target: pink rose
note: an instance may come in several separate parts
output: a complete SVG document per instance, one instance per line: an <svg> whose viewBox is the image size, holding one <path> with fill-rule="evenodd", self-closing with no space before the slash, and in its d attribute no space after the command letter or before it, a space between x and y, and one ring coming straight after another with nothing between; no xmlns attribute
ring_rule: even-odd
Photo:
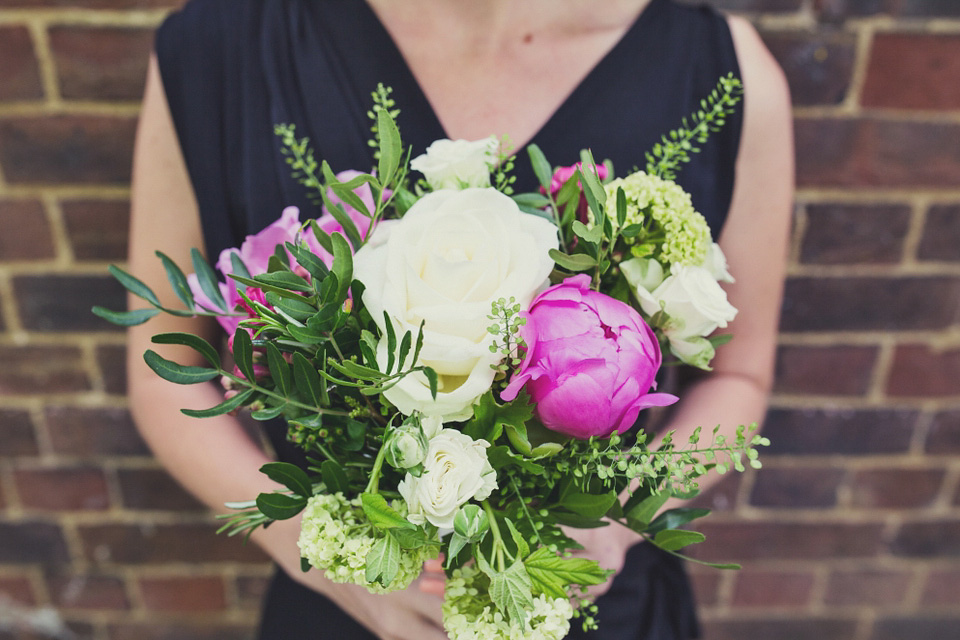
<svg viewBox="0 0 960 640"><path fill-rule="evenodd" d="M529 310L523 314L527 321L520 332L527 346L524 360L501 396L504 400L513 400L524 386L536 405L536 414L543 424L550 429L576 438L605 437L615 432L622 433L633 426L641 409L672 404L678 399L670 394L647 392L656 386L655 377L662 361L659 345L652 331L633 308L604 294L590 290L590 277L581 273L549 288L535 298Z"/></svg>
<svg viewBox="0 0 960 640"><path fill-rule="evenodd" d="M573 165L559 168L555 171L552 177L550 188L550 195L556 197L565 183L583 166L579 162ZM577 212L578 217L581 221L586 222L587 218L588 205L585 197L581 191ZM608 175L608 170L606 165L596 165L598 178L602 181L606 179ZM582 190L582 186L578 180L577 186ZM541 192L545 194L545 190L541 187Z"/></svg>

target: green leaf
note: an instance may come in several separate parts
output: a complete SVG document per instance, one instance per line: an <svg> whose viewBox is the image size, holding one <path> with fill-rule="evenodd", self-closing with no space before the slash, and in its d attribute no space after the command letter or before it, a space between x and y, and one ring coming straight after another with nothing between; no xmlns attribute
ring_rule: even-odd
<svg viewBox="0 0 960 640"><path fill-rule="evenodd" d="M552 181L553 173L552 169L544 154L536 144L530 144L527 148L533 170L542 188L549 193Z"/></svg>
<svg viewBox="0 0 960 640"><path fill-rule="evenodd" d="M202 291L208 298L219 310L228 311L227 307L220 290L217 278L213 270L198 250L194 248L191 251L192 265Z"/></svg>
<svg viewBox="0 0 960 640"><path fill-rule="evenodd" d="M297 263L306 269L313 279L314 289L317 289L317 283L323 280L330 271L324 262L306 246L298 245L291 243L286 243L287 249L292 253L295 258Z"/></svg>
<svg viewBox="0 0 960 640"><path fill-rule="evenodd" d="M299 514L307 504L307 499L300 495L292 496L280 493L260 493L256 500L257 507L264 515L275 520L283 520L291 518Z"/></svg>
<svg viewBox="0 0 960 640"><path fill-rule="evenodd" d="M424 367L423 372L427 378L432 399L436 400L438 392L438 376L435 370L430 367Z"/></svg>
<svg viewBox="0 0 960 640"><path fill-rule="evenodd" d="M571 229L575 235L591 245L598 246L602 239L603 235L601 227L599 225L589 228L578 220L574 220L571 226Z"/></svg>
<svg viewBox="0 0 960 640"><path fill-rule="evenodd" d="M703 534L698 532L675 529L666 529L657 533L653 540L655 545L667 551L676 551L689 545L702 542L705 538Z"/></svg>
<svg viewBox="0 0 960 640"><path fill-rule="evenodd" d="M247 330L242 327L238 327L234 335L233 345L232 343L234 360L236 365L249 382L255 382L253 359L253 350L251 338Z"/></svg>
<svg viewBox="0 0 960 640"><path fill-rule="evenodd" d="M575 272L585 271L597 266L597 261L593 258L583 253L579 253L570 255L563 253L556 249L549 249L549 255L558 265L570 271Z"/></svg>
<svg viewBox="0 0 960 640"><path fill-rule="evenodd" d="M269 369L277 391L281 395L286 398L290 397L293 385L291 372L288 364L280 351L273 342L267 342L266 347L267 357Z"/></svg>
<svg viewBox="0 0 960 640"><path fill-rule="evenodd" d="M350 207L368 218L372 218L372 214L363 201L355 192L353 187L339 181L331 174L334 180L327 179L327 184L338 198L343 201L346 206Z"/></svg>
<svg viewBox="0 0 960 640"><path fill-rule="evenodd" d="M119 326L134 326L142 324L160 313L159 309L152 308L118 312L107 309L101 306L94 306L91 310L93 314Z"/></svg>
<svg viewBox="0 0 960 640"><path fill-rule="evenodd" d="M311 219L309 222L309 226L315 237L322 248L332 255L332 242L330 239L330 235L320 228L319 225L315 219Z"/></svg>
<svg viewBox="0 0 960 640"><path fill-rule="evenodd" d="M143 282L122 269L114 265L109 265L108 270L129 292L145 300L158 307L162 306L159 300L152 290Z"/></svg>
<svg viewBox="0 0 960 640"><path fill-rule="evenodd" d="M349 481L341 465L332 460L326 460L320 466L322 478L328 492L333 493L340 492L346 494L349 492Z"/></svg>
<svg viewBox="0 0 960 640"><path fill-rule="evenodd" d="M286 405L282 405L280 406L270 407L253 411L250 414L251 418L258 421L269 421L278 417L284 413Z"/></svg>
<svg viewBox="0 0 960 640"><path fill-rule="evenodd" d="M550 205L550 200L545 196L538 193L524 193L513 195L512 198L520 207L528 207L534 209L541 209Z"/></svg>
<svg viewBox="0 0 960 640"><path fill-rule="evenodd" d="M378 163L378 177L380 184L386 187L391 183L398 168L403 154L402 143L399 129L387 109L380 109L377 114L378 118L378 133L380 140L380 155Z"/></svg>
<svg viewBox="0 0 960 640"><path fill-rule="evenodd" d="M466 538L455 532L450 535L446 557L447 555L447 566L451 562L470 541Z"/></svg>
<svg viewBox="0 0 960 640"><path fill-rule="evenodd" d="M507 426L513 427L515 439L522 435L521 448L524 440L528 449L530 445L527 435L526 425L533 417L534 407L529 402L529 396L522 392L517 398L510 402L502 405L497 402L492 392L488 391L480 397L474 407L474 415L464 426L463 431L473 439L483 439L491 443L495 442ZM529 449L524 455L530 455Z"/></svg>
<svg viewBox="0 0 960 640"><path fill-rule="evenodd" d="M567 585L591 585L600 584L607 580L612 572L601 568L596 561L585 558L574 557L566 558L558 556L545 547L539 547L523 561L532 583L534 594L542 593L553 598L568 598L566 589Z"/></svg>
<svg viewBox="0 0 960 640"><path fill-rule="evenodd" d="M365 570L365 578L368 583L378 583L385 587L391 584L399 572L401 549L398 540L388 533L376 542L367 555Z"/></svg>
<svg viewBox="0 0 960 640"><path fill-rule="evenodd" d="M657 494L652 495L645 499L635 506L628 510L626 514L628 521L641 525L645 528L654 518L666 502L672 495L670 491L665 490Z"/></svg>
<svg viewBox="0 0 960 640"><path fill-rule="evenodd" d="M533 607L532 582L521 559L517 559L503 572L494 571L487 574L490 579L489 595L496 607L514 624L522 627L526 622L529 613Z"/></svg>
<svg viewBox="0 0 960 640"><path fill-rule="evenodd" d="M656 533L662 530L671 529L675 529L699 518L704 517L710 513L710 509L700 508L681 507L668 510L660 514L656 519L651 522L647 528L647 533Z"/></svg>
<svg viewBox="0 0 960 640"><path fill-rule="evenodd" d="M191 409L181 409L181 413L190 417L197 418L208 418L226 414L239 408L256 392L252 389L247 389L208 409L197 410Z"/></svg>
<svg viewBox="0 0 960 640"><path fill-rule="evenodd" d="M396 359L396 352L397 346L396 333L391 319L386 310L383 314L385 333L387 340L387 355L388 359L385 373L390 374L394 373L394 366ZM398 370L402 369L403 363L398 364Z"/></svg>
<svg viewBox="0 0 960 640"><path fill-rule="evenodd" d="M163 265L169 282L174 292L187 308L193 310L195 305L193 295L186 277L183 272L173 260L160 251L156 251L155 255L160 258Z"/></svg>
<svg viewBox="0 0 960 640"><path fill-rule="evenodd" d="M512 521L507 517L504 521L517 548L517 556L522 558L529 554L529 545L518 531Z"/></svg>
<svg viewBox="0 0 960 640"><path fill-rule="evenodd" d="M562 498L560 504L565 508L586 518L594 519L598 519L603 517L617 499L617 494L613 491L601 494L597 494L583 493L575 490L570 492Z"/></svg>
<svg viewBox="0 0 960 640"><path fill-rule="evenodd" d="M411 523L402 516L388 504L381 494L363 493L361 495L362 508L372 524L379 529L390 529L394 528L411 529L416 529L415 525Z"/></svg>
<svg viewBox="0 0 960 640"><path fill-rule="evenodd" d="M344 237L338 233L333 233L331 237L334 259L332 265L332 270L337 278L338 286L335 301L341 303L345 300L353 278L353 257L351 248Z"/></svg>
<svg viewBox="0 0 960 640"><path fill-rule="evenodd" d="M153 343L160 344L174 344L187 346L193 349L202 355L213 367L220 368L221 362L219 354L215 348L203 338L192 334L177 332L156 334L151 339Z"/></svg>
<svg viewBox="0 0 960 640"><path fill-rule="evenodd" d="M220 370L202 367L181 365L164 358L152 350L147 350L144 354L144 360L153 371L163 379L179 384L194 384L209 381L220 375Z"/></svg>
<svg viewBox="0 0 960 640"><path fill-rule="evenodd" d="M315 368L303 354L296 352L293 356L293 364L295 385L299 393L304 400L316 407L322 406L322 393L320 376Z"/></svg>
<svg viewBox="0 0 960 640"><path fill-rule="evenodd" d="M412 335L410 331L406 331L401 339L398 356L399 368L402 370L404 366L411 347Z"/></svg>
<svg viewBox="0 0 960 640"><path fill-rule="evenodd" d="M253 278L257 286L263 287L264 284L273 286L280 289L285 290L283 293L295 292L312 293L312 287L305 279L291 271L284 269L258 275ZM285 297L296 299L302 299L302 296L294 295L286 295Z"/></svg>
<svg viewBox="0 0 960 640"><path fill-rule="evenodd" d="M709 337L708 340L713 347L716 348L725 344L731 341L734 337L732 333L728 333L724 334L720 334Z"/></svg>
<svg viewBox="0 0 960 640"><path fill-rule="evenodd" d="M299 467L291 463L277 462L271 462L260 467L260 471L269 477L270 479L283 485L296 494L308 498L313 495L313 489L311 481L305 472Z"/></svg>
<svg viewBox="0 0 960 640"><path fill-rule="evenodd" d="M626 203L626 197L622 187L617 187L616 211L617 227L622 229L626 221L627 208Z"/></svg>

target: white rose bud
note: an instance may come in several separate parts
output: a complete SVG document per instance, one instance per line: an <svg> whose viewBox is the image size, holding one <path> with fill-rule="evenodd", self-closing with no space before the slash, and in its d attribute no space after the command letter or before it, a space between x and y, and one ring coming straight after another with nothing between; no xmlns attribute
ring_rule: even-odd
<svg viewBox="0 0 960 640"><path fill-rule="evenodd" d="M432 189L462 189L474 187L490 187L490 171L497 159L496 153L499 143L496 137L491 137L475 141L441 139L434 142L426 149L426 153L414 158L410 164L411 168L422 173Z"/></svg>
<svg viewBox="0 0 960 640"><path fill-rule="evenodd" d="M726 258L720 247L717 243L713 243L707 251L707 254L703 265L717 281L731 283L735 282L734 278L729 272Z"/></svg>
<svg viewBox="0 0 960 640"><path fill-rule="evenodd" d="M393 467L400 470L412 469L422 464L427 453L428 441L422 429L415 424L407 422L391 432L387 442L386 461Z"/></svg>
<svg viewBox="0 0 960 640"><path fill-rule="evenodd" d="M454 519L461 506L470 500L484 500L497 488L496 473L487 459L486 450L490 444L484 440L474 440L456 429L444 429L430 441L426 458L423 463L424 471L420 478L408 473L398 486L398 490L408 506L408 520L415 524L422 524L426 521L440 528L450 529L454 527Z"/></svg>

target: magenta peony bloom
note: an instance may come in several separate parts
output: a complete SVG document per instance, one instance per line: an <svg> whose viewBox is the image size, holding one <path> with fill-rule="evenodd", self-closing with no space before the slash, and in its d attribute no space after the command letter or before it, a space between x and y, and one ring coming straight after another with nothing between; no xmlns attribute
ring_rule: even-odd
<svg viewBox="0 0 960 640"><path fill-rule="evenodd" d="M614 432L622 433L633 426L641 409L672 404L678 399L671 394L647 392L656 386L655 377L661 363L660 348L652 331L633 308L604 294L590 290L590 277L581 273L549 288L535 298L528 312L521 334L527 346L524 361L500 397L504 400L513 400L524 387L536 405L537 416L547 428L582 440L592 436L606 437Z"/></svg>
<svg viewBox="0 0 960 640"><path fill-rule="evenodd" d="M583 166L579 162L573 165L558 168L553 174L550 187L550 195L555 198L565 183ZM581 193L577 211L578 218L586 224L587 218L588 205L585 196ZM606 179L608 175L608 169L606 165L596 165L597 169L597 176L601 181ZM541 187L541 193L545 194L545 190ZM578 182L578 186L582 189L582 185Z"/></svg>

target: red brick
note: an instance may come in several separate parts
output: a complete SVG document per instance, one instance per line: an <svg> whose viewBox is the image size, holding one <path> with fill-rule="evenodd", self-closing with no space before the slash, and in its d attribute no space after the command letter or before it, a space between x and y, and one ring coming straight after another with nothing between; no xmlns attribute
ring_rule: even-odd
<svg viewBox="0 0 960 640"><path fill-rule="evenodd" d="M815 7L824 20L836 20L848 17L868 16L879 14L886 14L894 16L917 17L953 17L960 16L960 7L955 0L815 0Z"/></svg>
<svg viewBox="0 0 960 640"><path fill-rule="evenodd" d="M54 605L60 609L106 610L110 611L130 609L130 605L124 581L117 576L89 574L77 574L75 575L53 575L47 577L47 585Z"/></svg>
<svg viewBox="0 0 960 640"><path fill-rule="evenodd" d="M930 606L938 606L955 607L960 600L960 569L934 569L929 574L923 591L921 600L922 604Z"/></svg>
<svg viewBox="0 0 960 640"><path fill-rule="evenodd" d="M960 138L960 125L951 123L904 121L878 117L857 119L845 118L804 118L796 119L795 130L798 173L798 184L802 187L932 187L951 188L960 181L960 146L954 143Z"/></svg>
<svg viewBox="0 0 960 640"><path fill-rule="evenodd" d="M0 58L4 61L0 68L0 100L6 101L27 100L35 100L43 97L43 92L38 65L34 54L33 45L28 30L24 27L0 27Z"/></svg>
<svg viewBox="0 0 960 640"><path fill-rule="evenodd" d="M787 281L781 319L781 330L796 332L829 331L899 331L944 329L953 324L960 304L960 278L932 276L928 277L841 277L824 278L804 277L792 278Z"/></svg>
<svg viewBox="0 0 960 640"><path fill-rule="evenodd" d="M896 349L887 387L888 395L902 397L908 396L919 397L939 397L960 396L960 349L936 350L926 345L915 344L913 345L899 345Z"/></svg>
<svg viewBox="0 0 960 640"><path fill-rule="evenodd" d="M750 522L722 523L707 519L696 527L706 536L706 541L687 550L695 557L712 561L731 561L744 562L755 559L824 560L839 558L873 557L881 550L882 523L821 523L813 524L801 522Z"/></svg>
<svg viewBox="0 0 960 640"><path fill-rule="evenodd" d="M47 522L31 521L21 522L0 522L0 564L31 564L54 565L66 562L69 558L65 541L59 526Z"/></svg>
<svg viewBox="0 0 960 640"><path fill-rule="evenodd" d="M11 456L36 456L39 452L36 437L32 421L28 412L11 409L0 409L0 425L3 425L3 436L0 440L0 457Z"/></svg>
<svg viewBox="0 0 960 640"><path fill-rule="evenodd" d="M955 262L960 260L960 205L932 206L927 214L923 235L918 250L918 257L922 260Z"/></svg>
<svg viewBox="0 0 960 640"><path fill-rule="evenodd" d="M960 88L955 81L960 73L960 37L948 35L880 33L874 36L869 64L861 98L864 107L877 107L907 109L946 110L960 108Z"/></svg>
<svg viewBox="0 0 960 640"><path fill-rule="evenodd" d="M958 627L960 627L960 619L957 615L949 616L932 614L925 616L880 618L875 621L873 633L869 640L901 640L908 639L937 640L956 640Z"/></svg>
<svg viewBox="0 0 960 640"><path fill-rule="evenodd" d="M782 616L754 618L747 620L719 620L707 621L704 625L703 639L708 640L836 640L849 640L855 636L856 621L839 618L821 618L806 614L796 618L786 618Z"/></svg>
<svg viewBox="0 0 960 640"><path fill-rule="evenodd" d="M257 637L254 629L246 626L232 625L225 623L207 623L199 622L195 623L139 622L130 622L110 625L108 629L108 640L253 640Z"/></svg>
<svg viewBox="0 0 960 640"><path fill-rule="evenodd" d="M64 455L91 457L106 455L132 455L139 456L148 455L149 451L137 431L127 410L114 408L93 408L66 406L53 406L47 408L45 414L53 451Z"/></svg>
<svg viewBox="0 0 960 640"><path fill-rule="evenodd" d="M0 121L0 165L8 182L12 184L74 183L80 184L101 183L124 185L129 182L132 152L136 120L131 117L65 115L61 116L11 118Z"/></svg>
<svg viewBox="0 0 960 640"><path fill-rule="evenodd" d="M165 577L143 578L139 580L140 591L145 608L151 611L190 613L220 611L226 608L226 599L223 579L217 576L189 576L187 577Z"/></svg>
<svg viewBox="0 0 960 640"><path fill-rule="evenodd" d="M14 290L19 302L19 313L22 325L27 329L44 332L59 331L119 331L123 329L94 315L90 309L97 305L116 310L124 310L126 305L125 291L119 283L110 276L31 275L14 277Z"/></svg>
<svg viewBox="0 0 960 640"><path fill-rule="evenodd" d="M945 469L872 469L855 472L851 485L851 502L854 507L912 509L931 506L937 496L945 476Z"/></svg>
<svg viewBox="0 0 960 640"><path fill-rule="evenodd" d="M813 574L809 572L785 571L766 571L745 568L736 573L733 603L735 607L802 607L809 603L814 580Z"/></svg>
<svg viewBox="0 0 960 640"><path fill-rule="evenodd" d="M691 502L691 506L707 508L714 512L733 511L737 506L737 498L744 475L739 473L730 472L709 489L694 498Z"/></svg>
<svg viewBox="0 0 960 640"><path fill-rule="evenodd" d="M902 453L908 451L918 416L916 411L887 409L851 410L774 409L768 415L763 434L771 440L771 446L764 450L763 455L861 455Z"/></svg>
<svg viewBox="0 0 960 640"><path fill-rule="evenodd" d="M774 13L791 12L798 11L803 0L712 0L709 4L723 10L741 12L755 12Z"/></svg>
<svg viewBox="0 0 960 640"><path fill-rule="evenodd" d="M21 502L26 509L52 511L76 511L104 510L109 507L109 498L106 479L102 470L90 467L77 467L73 468L20 468L14 470L14 478Z"/></svg>
<svg viewBox="0 0 960 640"><path fill-rule="evenodd" d="M0 369L0 396L8 394L37 394L84 391L90 389L90 382L83 368L82 356L77 348L62 346L53 347L43 346L33 346L17 347L0 345L0 361L3 365Z"/></svg>
<svg viewBox="0 0 960 640"><path fill-rule="evenodd" d="M934 416L926 442L925 450L928 454L943 455L953 455L960 454L960 410L940 412Z"/></svg>
<svg viewBox="0 0 960 640"><path fill-rule="evenodd" d="M99 345L96 350L96 360L102 376L105 391L110 394L121 395L126 395L126 350L124 346L106 345Z"/></svg>
<svg viewBox="0 0 960 640"><path fill-rule="evenodd" d="M852 606L859 605L882 606L893 606L901 604L905 598L911 578L910 572L878 569L866 569L848 570L838 569L831 573L824 598L824 603L828 606Z"/></svg>
<svg viewBox="0 0 960 640"><path fill-rule="evenodd" d="M865 206L834 204L808 206L808 223L801 249L800 261L809 264L895 264L901 262L903 251L903 242L910 223L910 208L902 205L885 205Z"/></svg>
<svg viewBox="0 0 960 640"><path fill-rule="evenodd" d="M899 556L931 558L944 557L960 557L960 520L932 520L928 521L909 522L902 525L897 535L890 545L892 553Z"/></svg>
<svg viewBox="0 0 960 640"><path fill-rule="evenodd" d="M235 581L235 587L239 602L239 608L242 610L256 610L260 608L264 597L267 592L271 579L265 576L253 575L238 575Z"/></svg>
<svg viewBox="0 0 960 640"><path fill-rule="evenodd" d="M142 96L148 61L153 43L153 31L148 29L115 27L71 26L52 27L49 31L50 44L60 79L60 88L62 96L67 99L96 100L139 100Z"/></svg>
<svg viewBox="0 0 960 640"><path fill-rule="evenodd" d="M55 254L50 227L41 203L36 201L0 200L0 261L51 259Z"/></svg>
<svg viewBox="0 0 960 640"><path fill-rule="evenodd" d="M31 582L26 576L2 576L0 579L0 600L8 599L21 605L30 606L35 606L38 600Z"/></svg>
<svg viewBox="0 0 960 640"><path fill-rule="evenodd" d="M117 471L122 503L125 508L141 510L197 511L207 511L206 507L188 493L162 469L121 469Z"/></svg>
<svg viewBox="0 0 960 640"><path fill-rule="evenodd" d="M137 565L144 564L241 562L265 562L266 556L252 543L244 544L242 540L215 534L218 525L186 524L144 524L138 525L113 524L99 525L82 525L78 527L86 559L93 561Z"/></svg>
<svg viewBox="0 0 960 640"><path fill-rule="evenodd" d="M816 467L803 468L764 468L757 473L750 499L752 505L762 507L793 508L822 508L835 506L837 502L837 490L844 476L844 471L840 469Z"/></svg>
<svg viewBox="0 0 960 640"><path fill-rule="evenodd" d="M775 381L775 391L779 393L845 396L862 396L868 391L878 353L878 347L845 345L816 346L785 345L778 348Z"/></svg>
<svg viewBox="0 0 960 640"><path fill-rule="evenodd" d="M764 42L784 71L788 81L792 100L794 105L839 104L844 100L851 82L855 52L855 42L852 33L806 32L769 32L763 34Z"/></svg>
<svg viewBox="0 0 960 640"><path fill-rule="evenodd" d="M127 252L127 239L129 227L129 203L125 201L66 201L61 204L67 233L74 257L80 260L104 260L121 261L125 259Z"/></svg>

